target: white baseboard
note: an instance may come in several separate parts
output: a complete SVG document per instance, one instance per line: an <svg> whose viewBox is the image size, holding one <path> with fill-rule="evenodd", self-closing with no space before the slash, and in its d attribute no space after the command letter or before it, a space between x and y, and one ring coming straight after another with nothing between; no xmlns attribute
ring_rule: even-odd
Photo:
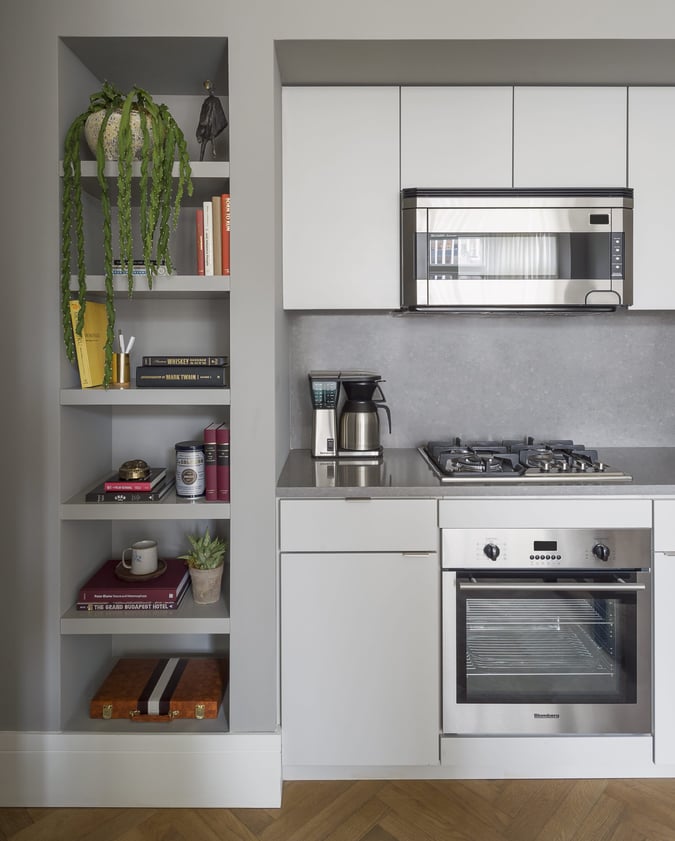
<svg viewBox="0 0 675 841"><path fill-rule="evenodd" d="M98 734L0 732L0 807L78 807L273 808L281 805L281 734Z"/></svg>

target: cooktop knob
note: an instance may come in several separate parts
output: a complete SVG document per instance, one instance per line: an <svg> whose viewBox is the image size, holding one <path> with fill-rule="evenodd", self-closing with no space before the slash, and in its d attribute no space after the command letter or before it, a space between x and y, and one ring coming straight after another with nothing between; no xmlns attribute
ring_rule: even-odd
<svg viewBox="0 0 675 841"><path fill-rule="evenodd" d="M483 547L483 551L486 556L492 561L496 561L500 554L500 549L496 544L492 543L488 543Z"/></svg>
<svg viewBox="0 0 675 841"><path fill-rule="evenodd" d="M599 543L594 546L592 550L594 556L600 560L604 562L608 562L610 555L610 550L608 546Z"/></svg>

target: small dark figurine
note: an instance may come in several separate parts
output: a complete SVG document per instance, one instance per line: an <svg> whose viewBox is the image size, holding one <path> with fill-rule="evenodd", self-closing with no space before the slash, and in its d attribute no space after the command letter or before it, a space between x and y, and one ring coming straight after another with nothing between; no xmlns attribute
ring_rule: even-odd
<svg viewBox="0 0 675 841"><path fill-rule="evenodd" d="M219 98L214 95L211 80L205 80L204 87L209 93L202 105L196 135L201 144L200 155L200 161L203 161L207 143L211 141L212 155L215 159L216 154L214 142L216 137L229 125Z"/></svg>

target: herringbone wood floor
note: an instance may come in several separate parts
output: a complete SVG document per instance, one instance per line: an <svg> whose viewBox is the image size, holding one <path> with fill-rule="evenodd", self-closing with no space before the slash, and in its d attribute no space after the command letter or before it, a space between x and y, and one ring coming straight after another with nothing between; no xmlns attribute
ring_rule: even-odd
<svg viewBox="0 0 675 841"><path fill-rule="evenodd" d="M392 781L286 782L281 809L264 809L0 809L0 841L202 841L431 841L661 841L675 841L675 780L553 780L538 781L504 780L496 781Z"/></svg>

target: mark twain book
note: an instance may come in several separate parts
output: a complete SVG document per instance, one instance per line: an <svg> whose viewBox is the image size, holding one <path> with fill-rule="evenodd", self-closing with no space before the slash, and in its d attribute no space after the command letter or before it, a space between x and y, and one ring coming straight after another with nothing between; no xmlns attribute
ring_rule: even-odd
<svg viewBox="0 0 675 841"><path fill-rule="evenodd" d="M138 388L202 387L206 388L217 387L227 387L229 367L225 366L136 366L136 384Z"/></svg>

